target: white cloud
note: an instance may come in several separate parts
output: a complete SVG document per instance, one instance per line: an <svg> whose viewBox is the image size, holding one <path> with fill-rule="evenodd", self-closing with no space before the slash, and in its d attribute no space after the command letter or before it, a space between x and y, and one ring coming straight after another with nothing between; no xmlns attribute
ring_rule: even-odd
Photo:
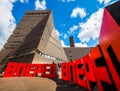
<svg viewBox="0 0 120 91"><path fill-rule="evenodd" d="M45 10L47 8L46 5L46 1L45 0L39 1L41 0L36 0L35 3L35 10Z"/></svg>
<svg viewBox="0 0 120 91"><path fill-rule="evenodd" d="M63 38L66 39L68 38L68 35L67 34L63 34Z"/></svg>
<svg viewBox="0 0 120 91"><path fill-rule="evenodd" d="M67 25L65 24L61 24L60 27L65 27Z"/></svg>
<svg viewBox="0 0 120 91"><path fill-rule="evenodd" d="M73 32L79 28L79 26L78 25L74 25L69 29L68 34L70 34L75 33Z"/></svg>
<svg viewBox="0 0 120 91"><path fill-rule="evenodd" d="M13 7L13 3L17 2L15 1L17 0L0 0L0 50L2 48L4 44L7 40L7 39L12 32L16 26L15 19L12 13Z"/></svg>
<svg viewBox="0 0 120 91"><path fill-rule="evenodd" d="M103 4L108 4L111 0L96 0L99 1L100 4L105 3Z"/></svg>
<svg viewBox="0 0 120 91"><path fill-rule="evenodd" d="M74 0L67 0L67 2L76 1Z"/></svg>
<svg viewBox="0 0 120 91"><path fill-rule="evenodd" d="M103 13L103 9L100 8L99 10L91 15L89 19L88 18L86 22L83 22L79 24L80 28L80 33L79 31L78 38L83 42L89 42L92 37L93 40L99 37L99 34L101 26Z"/></svg>
<svg viewBox="0 0 120 91"><path fill-rule="evenodd" d="M85 43L75 43L75 47L87 47L89 46Z"/></svg>
<svg viewBox="0 0 120 91"><path fill-rule="evenodd" d="M75 17L80 16L80 18L83 18L87 15L85 10L86 9L77 7L73 9L71 16L71 18L77 18Z"/></svg>
<svg viewBox="0 0 120 91"><path fill-rule="evenodd" d="M56 28L55 30L57 33L58 37L61 36L63 36L64 39L68 38L67 34L60 34L58 30ZM64 47L68 47L67 44L66 46L63 40L60 40L62 46Z"/></svg>
<svg viewBox="0 0 120 91"><path fill-rule="evenodd" d="M28 0L18 0L22 3L28 3L30 1Z"/></svg>
<svg viewBox="0 0 120 91"><path fill-rule="evenodd" d="M59 32L56 28L55 31L57 32L58 38L60 36L64 36L64 34Z"/></svg>
<svg viewBox="0 0 120 91"><path fill-rule="evenodd" d="M30 0L0 0L0 51L3 47L3 46L12 32L16 26L16 21L12 13L12 12L14 5L13 4L17 1L22 2L20 3L25 3L29 1Z"/></svg>
<svg viewBox="0 0 120 91"><path fill-rule="evenodd" d="M60 0L58 1L67 2L74 2L76 0Z"/></svg>
<svg viewBox="0 0 120 91"><path fill-rule="evenodd" d="M66 45L65 44L63 40L61 40L61 41L61 45L64 47L70 47Z"/></svg>
<svg viewBox="0 0 120 91"><path fill-rule="evenodd" d="M58 30L54 28L54 29L56 32L59 38L60 34Z"/></svg>
<svg viewBox="0 0 120 91"><path fill-rule="evenodd" d="M114 1L113 1L109 3L110 5L120 0L116 0Z"/></svg>
<svg viewBox="0 0 120 91"><path fill-rule="evenodd" d="M3 45L4 44L6 40L1 36L0 37L0 51L2 49Z"/></svg>

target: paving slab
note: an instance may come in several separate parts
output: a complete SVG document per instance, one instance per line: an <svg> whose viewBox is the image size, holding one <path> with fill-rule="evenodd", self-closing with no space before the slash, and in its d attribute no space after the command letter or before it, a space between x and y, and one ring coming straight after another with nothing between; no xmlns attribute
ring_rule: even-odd
<svg viewBox="0 0 120 91"><path fill-rule="evenodd" d="M57 86L56 87L56 83L52 80L47 78L37 77L11 77L7 78L0 78L0 91L55 91Z"/></svg>
<svg viewBox="0 0 120 91"><path fill-rule="evenodd" d="M80 85L75 84L72 82L64 81L60 79L52 79L41 77L9 77L5 78L0 78L0 91L88 91L88 90L84 88L79 86ZM93 91L97 91L99 90L95 90Z"/></svg>

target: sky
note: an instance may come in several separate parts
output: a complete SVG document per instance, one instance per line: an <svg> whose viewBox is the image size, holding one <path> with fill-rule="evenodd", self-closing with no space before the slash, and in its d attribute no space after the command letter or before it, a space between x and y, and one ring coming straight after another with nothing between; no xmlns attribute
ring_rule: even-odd
<svg viewBox="0 0 120 91"><path fill-rule="evenodd" d="M69 46L69 37L72 36L74 37L75 45L77 47L93 47L98 44L99 44L99 39L98 41L101 26L103 13L104 11L104 7L112 3L118 1L116 0L0 0L0 51L12 32L20 21L27 10L52 10L53 17L54 21L54 27L57 32L62 45L62 46L67 47Z"/></svg>

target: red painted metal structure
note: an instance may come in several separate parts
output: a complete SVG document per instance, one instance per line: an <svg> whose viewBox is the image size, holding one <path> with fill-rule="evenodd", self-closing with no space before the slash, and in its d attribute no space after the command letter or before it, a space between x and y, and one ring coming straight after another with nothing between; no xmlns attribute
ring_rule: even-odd
<svg viewBox="0 0 120 91"><path fill-rule="evenodd" d="M67 69L67 63L65 63L66 65L66 74L68 73L70 76L70 78L68 78L67 75L61 74L63 77L66 76L67 78L67 81L71 81L71 76L75 79L77 78L77 82L76 83L86 88L91 91L93 91L96 85L98 86L99 91L120 91L120 1L119 1L115 3L106 7L105 6L104 13L102 23L99 40L99 45L98 45L91 50L90 54L85 56L80 59L73 61L76 65L76 77L69 74L69 72L73 72L74 75L75 73L68 67ZM70 66L73 68L74 70L74 66ZM65 78L64 78L61 79L65 80ZM65 71L63 72L65 73Z"/></svg>
<svg viewBox="0 0 120 91"><path fill-rule="evenodd" d="M114 84L115 82L115 86L120 90L120 27L108 11L109 10L105 9L104 12L103 20L101 29L99 41L100 41L100 46L104 56L106 60L107 66L112 78L113 82ZM120 18L120 15L119 16Z"/></svg>
<svg viewBox="0 0 120 91"><path fill-rule="evenodd" d="M62 72L61 70L62 75L62 79L68 81L73 82L83 87L88 89L90 91L94 91L96 86L98 87L99 91L120 91L120 1L117 2L109 6L105 7L104 12L102 24L100 34L99 41L99 45L95 46L88 55L85 56L79 59L64 63L61 64L61 66ZM43 77L57 78L56 77L56 64L52 64L50 65L50 69L46 69L46 66L47 68L48 64L43 64L42 67L41 66L41 65L32 64L26 65L28 64L22 64L17 67L18 64L16 63L9 63L4 74L4 77L14 76L16 72L17 77L20 72L20 68L18 67L22 67L23 71L22 71L21 75L26 76L34 76L38 73L41 72ZM30 74L29 71L33 71L35 72L34 74ZM46 73L48 70L50 74L46 74ZM27 67L26 70L25 69L24 71L25 67ZM18 72L14 70L16 70L17 68ZM39 67L41 68L43 68L41 69L39 69ZM11 66L12 64L13 66L13 67Z"/></svg>

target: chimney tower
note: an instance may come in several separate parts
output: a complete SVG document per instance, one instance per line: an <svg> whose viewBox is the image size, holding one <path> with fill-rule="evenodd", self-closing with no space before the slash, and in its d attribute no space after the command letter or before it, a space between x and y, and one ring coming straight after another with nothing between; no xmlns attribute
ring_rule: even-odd
<svg viewBox="0 0 120 91"><path fill-rule="evenodd" d="M75 47L74 41L74 37L72 36L70 36L70 47Z"/></svg>

